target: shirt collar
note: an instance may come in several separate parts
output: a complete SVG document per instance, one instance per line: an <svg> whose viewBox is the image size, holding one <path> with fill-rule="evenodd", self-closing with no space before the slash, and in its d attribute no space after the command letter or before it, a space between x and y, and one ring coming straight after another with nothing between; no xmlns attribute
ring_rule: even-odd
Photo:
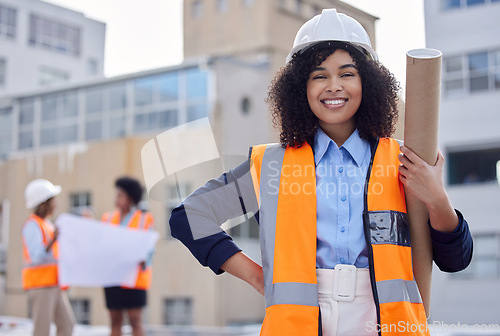
<svg viewBox="0 0 500 336"><path fill-rule="evenodd" d="M361 166L366 155L366 153L369 149L369 142L361 138L357 129L356 129L340 148L344 148L351 156L358 167ZM320 128L318 128L315 138L314 145L314 153L315 165L317 166L328 149L330 145L334 148L338 148L336 143Z"/></svg>

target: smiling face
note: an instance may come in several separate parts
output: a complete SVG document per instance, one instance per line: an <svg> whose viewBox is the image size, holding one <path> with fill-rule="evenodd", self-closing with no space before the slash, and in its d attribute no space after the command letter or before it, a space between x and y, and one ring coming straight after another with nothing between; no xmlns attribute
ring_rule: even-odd
<svg viewBox="0 0 500 336"><path fill-rule="evenodd" d="M354 116L360 106L362 98L362 84L360 75L354 61L348 52L342 49L338 49L312 71L307 82L307 96L309 105L313 113L319 120L319 125L323 130L327 134L338 143L345 141L356 128L355 123ZM338 142L335 138L339 138Z"/></svg>

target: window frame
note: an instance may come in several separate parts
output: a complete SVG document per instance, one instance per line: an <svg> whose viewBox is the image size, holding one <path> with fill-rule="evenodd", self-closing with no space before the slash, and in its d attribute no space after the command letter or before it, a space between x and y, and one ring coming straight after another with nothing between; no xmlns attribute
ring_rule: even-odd
<svg viewBox="0 0 500 336"><path fill-rule="evenodd" d="M447 56L443 58L442 77L442 95L447 98L462 97L467 95L484 93L485 92L496 92L500 90L500 48L488 50L479 50L464 54L454 55ZM486 68L477 69L471 68L472 64L471 59L474 55L479 55L482 54L486 54ZM486 77L487 87L480 89L474 89L472 86L472 81L479 78L483 78ZM461 70L448 71L447 66L447 62L460 59L461 63ZM447 84L453 81L462 81L462 89L448 89Z"/></svg>
<svg viewBox="0 0 500 336"><path fill-rule="evenodd" d="M82 30L80 27L71 25L36 14L31 13L29 17L28 44L29 46L43 49L68 55L68 56L79 57L81 54L82 34Z"/></svg>
<svg viewBox="0 0 500 336"><path fill-rule="evenodd" d="M163 301L163 312L162 317L163 321L162 321L164 325L192 325L193 323L194 299L191 297L166 297ZM173 315L169 308L169 303L183 303L184 307L180 307L186 309L185 316L181 319L177 319L174 317L172 322L169 321L175 313L175 311ZM176 309L179 310L179 308Z"/></svg>
<svg viewBox="0 0 500 336"><path fill-rule="evenodd" d="M17 9L0 3L0 38L4 38L8 40L15 40L17 36L17 13L18 13ZM13 22L9 22L11 18Z"/></svg>
<svg viewBox="0 0 500 336"><path fill-rule="evenodd" d="M500 232L485 232L473 234L474 246L474 253L470 264L464 271L449 274L450 278L456 280L462 280L475 281L479 280L498 281L500 278ZM477 253L481 251L481 242L482 238L490 238L493 237L495 246L493 251L488 254ZM496 274L488 274L482 273L478 265L482 262L489 260L496 264Z"/></svg>

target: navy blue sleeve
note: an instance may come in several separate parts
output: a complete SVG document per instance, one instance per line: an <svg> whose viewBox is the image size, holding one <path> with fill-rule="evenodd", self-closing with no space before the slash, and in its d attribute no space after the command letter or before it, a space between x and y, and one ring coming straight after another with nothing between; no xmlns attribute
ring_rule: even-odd
<svg viewBox="0 0 500 336"><path fill-rule="evenodd" d="M190 251L197 260L204 266L208 266L216 274L222 274L223 272L220 268L228 259L236 253L242 251L236 245L230 236L226 233L222 231L218 233L196 240L193 237L186 212L183 203L173 210L169 222L172 236L182 242Z"/></svg>
<svg viewBox="0 0 500 336"><path fill-rule="evenodd" d="M434 229L430 226L431 235L433 250L433 257L434 261L441 271L448 272L457 272L465 269L469 265L472 258L473 248L473 240L467 223L460 211L455 210L459 219L459 223L456 229L452 233L442 232Z"/></svg>
<svg viewBox="0 0 500 336"><path fill-rule="evenodd" d="M224 273L220 268L231 256L240 251L232 239L220 226L229 219L236 218L250 212L258 213L258 206L251 177L249 160L240 165L217 178L209 181L186 198L183 203L173 210L169 222L172 236L180 240L203 266L208 266L214 273L219 274Z"/></svg>

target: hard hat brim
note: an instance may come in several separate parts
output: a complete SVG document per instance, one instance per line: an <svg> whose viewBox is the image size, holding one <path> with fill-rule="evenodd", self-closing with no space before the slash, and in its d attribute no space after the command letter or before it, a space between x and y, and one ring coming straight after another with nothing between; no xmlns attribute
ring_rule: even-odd
<svg viewBox="0 0 500 336"><path fill-rule="evenodd" d="M58 195L62 192L62 187L58 185L55 185L50 192L45 195L39 199L35 201L31 202L26 202L26 208L31 209L35 208L36 207L49 199Z"/></svg>

